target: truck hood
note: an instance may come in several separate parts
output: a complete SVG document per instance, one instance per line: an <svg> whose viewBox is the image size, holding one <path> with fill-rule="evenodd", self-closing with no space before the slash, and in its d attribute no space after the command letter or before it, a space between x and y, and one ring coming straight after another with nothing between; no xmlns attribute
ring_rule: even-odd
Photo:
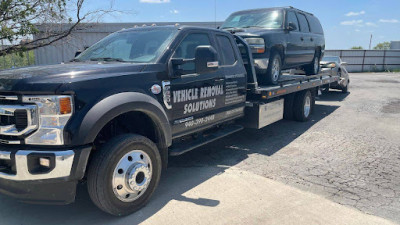
<svg viewBox="0 0 400 225"><path fill-rule="evenodd" d="M253 28L236 28L238 29L233 29L236 35L244 37L259 36L261 36L267 34L279 32L283 32L282 31L281 29L271 29ZM231 31L231 29L228 30Z"/></svg>
<svg viewBox="0 0 400 225"><path fill-rule="evenodd" d="M96 79L111 76L121 75L141 72L145 68L146 64L116 63L109 63L87 62L83 63L79 62L71 63L51 65L27 67L23 68L0 71L0 92L55 92L62 84L91 79Z"/></svg>

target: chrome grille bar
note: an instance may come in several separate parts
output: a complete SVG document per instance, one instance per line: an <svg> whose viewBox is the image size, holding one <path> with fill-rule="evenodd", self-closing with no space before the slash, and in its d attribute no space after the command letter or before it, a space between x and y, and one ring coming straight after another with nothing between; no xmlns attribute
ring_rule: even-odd
<svg viewBox="0 0 400 225"><path fill-rule="evenodd" d="M38 128L38 123L37 106L35 105L0 105L0 116L14 116L14 114L16 110L25 110L27 113L27 127L22 130L18 130L15 124L0 126L0 135L14 136L18 136L29 133L33 131Z"/></svg>

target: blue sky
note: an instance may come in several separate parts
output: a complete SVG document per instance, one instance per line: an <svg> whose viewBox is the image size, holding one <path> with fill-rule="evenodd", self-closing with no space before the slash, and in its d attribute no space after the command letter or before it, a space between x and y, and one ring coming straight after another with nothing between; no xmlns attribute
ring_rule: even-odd
<svg viewBox="0 0 400 225"><path fill-rule="evenodd" d="M326 45L326 49L347 49L353 46L361 46L368 49L370 36L373 35L372 46L380 42L387 41L400 40L400 0L343 0L327 1L319 0L295 1L247 0L216 0L216 17L217 21L223 21L233 12L245 9L274 7L277 6L292 6L312 13L319 18L325 31ZM113 0L114 9L126 11L127 13L109 15L101 19L102 22L182 22L215 21L215 0ZM106 8L110 6L110 1L86 0L86 10L93 10L101 8Z"/></svg>

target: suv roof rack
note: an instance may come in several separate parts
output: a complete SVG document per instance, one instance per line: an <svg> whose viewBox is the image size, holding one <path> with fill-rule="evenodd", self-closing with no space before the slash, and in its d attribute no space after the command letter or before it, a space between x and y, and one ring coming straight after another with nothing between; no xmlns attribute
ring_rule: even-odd
<svg viewBox="0 0 400 225"><path fill-rule="evenodd" d="M288 8L296 10L300 12L314 16L313 14L299 9L292 6L289 6L285 7L282 8Z"/></svg>

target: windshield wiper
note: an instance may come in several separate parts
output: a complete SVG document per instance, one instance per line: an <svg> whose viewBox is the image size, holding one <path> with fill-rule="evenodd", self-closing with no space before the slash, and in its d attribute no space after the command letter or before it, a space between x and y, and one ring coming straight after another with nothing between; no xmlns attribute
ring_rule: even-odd
<svg viewBox="0 0 400 225"><path fill-rule="evenodd" d="M246 26L241 28L266 28L262 26L253 25L251 26Z"/></svg>
<svg viewBox="0 0 400 225"><path fill-rule="evenodd" d="M100 57L98 58L90 58L90 61L108 61L106 62L113 61L122 62L126 62L126 61L120 58L104 57Z"/></svg>

